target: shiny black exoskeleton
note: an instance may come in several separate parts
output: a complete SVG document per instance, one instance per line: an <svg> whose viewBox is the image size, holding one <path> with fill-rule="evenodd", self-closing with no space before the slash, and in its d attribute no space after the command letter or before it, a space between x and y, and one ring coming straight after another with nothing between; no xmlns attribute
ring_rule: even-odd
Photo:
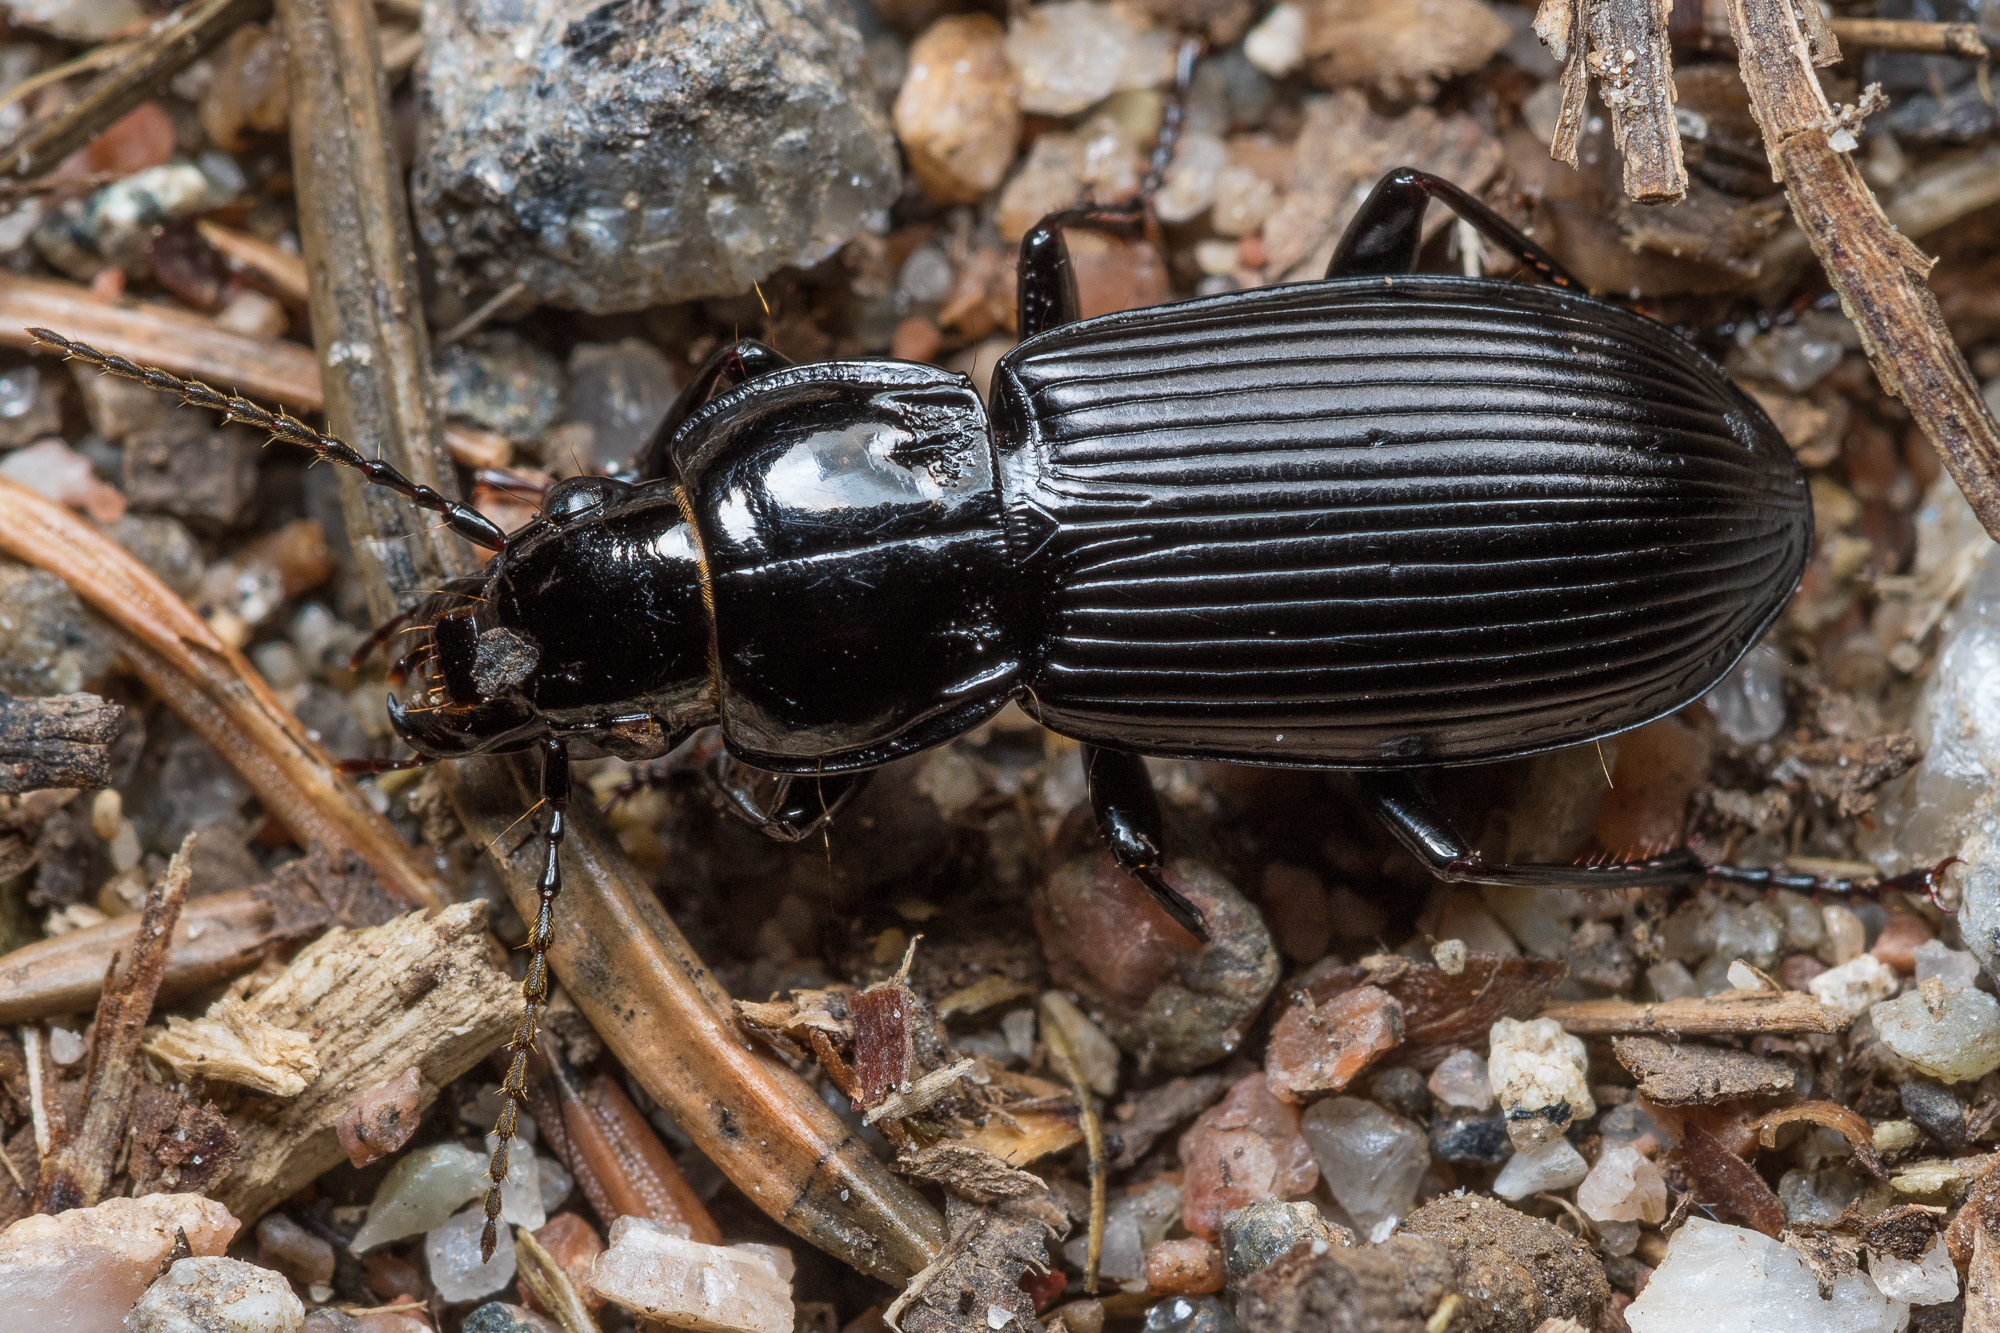
<svg viewBox="0 0 2000 1333"><path fill-rule="evenodd" d="M390 714L418 760L539 748L550 820L522 1023L504 1090L517 1102L542 1005L573 745L636 759L663 755L700 727L718 723L729 753L769 777L743 810L780 837L804 836L874 767L958 736L1009 702L1084 745L1094 811L1118 861L1197 935L1203 922L1162 873L1161 816L1140 755L1351 769L1391 830L1442 877L1503 884L1640 885L1730 878L1822 889L1813 878L1705 864L1689 849L1594 866L1488 865L1450 828L1416 775L1423 768L1503 759L1622 732L1695 701L1721 678L1781 611L1813 548L1806 480L1770 419L1694 347L1657 322L1585 295L1541 249L1448 182L1403 169L1380 182L1337 249L1325 281L1253 290L1078 322L1062 227L1133 228L1139 210L1058 213L1023 240L1018 344L1000 363L986 405L963 376L892 360L793 366L756 341L721 348L695 376L628 477L575 477L551 489L537 518L515 534L286 417L268 428L397 490L498 554L484 573L439 591L413 614L420 636L391 679L415 681ZM1440 198L1545 280L1538 286L1413 274L1428 199ZM257 421L254 406L38 331L43 340L117 373ZM504 1179L511 1101L491 1178Z"/></svg>

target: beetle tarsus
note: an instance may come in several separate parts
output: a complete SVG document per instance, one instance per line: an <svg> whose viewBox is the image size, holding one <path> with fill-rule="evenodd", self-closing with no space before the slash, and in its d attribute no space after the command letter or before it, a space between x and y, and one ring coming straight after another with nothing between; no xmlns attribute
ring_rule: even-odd
<svg viewBox="0 0 2000 1333"><path fill-rule="evenodd" d="M481 1239L482 1263L490 1261L496 1248L502 1208L502 1190L507 1175L510 1143L517 1127L519 1111L527 1096L527 1063L549 995L547 951L553 930L553 908L561 890L560 857L570 790L569 758L562 740L550 738L542 740L542 798L550 808L550 821L544 837L545 857L537 914L529 933L530 960L523 984L524 1010L514 1038L507 1044L512 1056L500 1090L504 1103L493 1133L497 1140L488 1168L489 1186L484 1203L485 1221Z"/></svg>

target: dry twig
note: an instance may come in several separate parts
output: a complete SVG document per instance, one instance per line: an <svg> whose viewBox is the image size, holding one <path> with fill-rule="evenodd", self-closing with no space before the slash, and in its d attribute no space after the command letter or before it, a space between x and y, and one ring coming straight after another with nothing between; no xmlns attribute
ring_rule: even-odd
<svg viewBox="0 0 2000 1333"><path fill-rule="evenodd" d="M409 903L436 907L445 899L396 832L329 760L248 663L143 564L70 511L15 483L0 478L0 553L56 574L109 621L120 639L120 652L135 673L252 786L266 807L305 846L317 841L334 851L353 850L365 860L389 890Z"/></svg>
<svg viewBox="0 0 2000 1333"><path fill-rule="evenodd" d="M1657 0L1543 0L1535 19L1535 32L1563 66L1561 107L1550 155L1569 166L1576 167L1589 78L1595 78L1610 116L1615 141L1623 156L1625 192L1642 203L1673 203L1685 197L1688 183L1677 125L1666 7Z"/></svg>
<svg viewBox="0 0 2000 1333"><path fill-rule="evenodd" d="M44 122L33 124L0 154L0 175L28 175L54 166L155 93L180 72L244 24L261 16L272 0L196 0L159 23L119 55L115 64L94 81L78 99Z"/></svg>
<svg viewBox="0 0 2000 1333"><path fill-rule="evenodd" d="M1952 55L1982 60L1989 58L1991 53L1976 24L1960 24L1904 20L1860 19L1830 19L1828 25L1835 39L1843 46L1924 54Z"/></svg>
<svg viewBox="0 0 2000 1333"><path fill-rule="evenodd" d="M1843 1033L1852 1021L1847 1014L1822 1004L1804 992L1737 992L1648 1003L1616 999L1570 1001L1547 1006L1541 1016L1556 1020L1566 1031L1579 1036L1668 1033L1694 1035L1806 1032Z"/></svg>
<svg viewBox="0 0 2000 1333"><path fill-rule="evenodd" d="M278 0L276 8L287 59L293 168L315 343L330 435L375 443L383 458L413 482L455 498L458 486L443 446L441 415L432 403L429 344L415 278L407 262L414 254L401 168L391 141L387 94L372 6L332 0ZM464 542L382 489L343 469L342 502L373 616L385 621L454 576L471 573L479 564Z"/></svg>
<svg viewBox="0 0 2000 1333"><path fill-rule="evenodd" d="M896 1283L926 1265L945 1242L941 1220L922 1198L892 1174L802 1079L737 1028L729 998L665 912L652 888L626 861L594 809L586 803L571 806L563 855L566 888L557 903L549 963L592 1025L619 1060L744 1194L789 1229L861 1270ZM502 839L534 800L529 776L506 759L481 759L440 766L436 773L468 833L493 855L517 908L532 914L537 909L542 860L539 840Z"/></svg>
<svg viewBox="0 0 2000 1333"><path fill-rule="evenodd" d="M321 1073L296 1096L283 1103L254 1101L232 1119L240 1138L240 1152L231 1175L212 1194L247 1224L345 1158L335 1125L341 1113L356 1099L413 1063L421 1074L420 1106L429 1107L441 1087L468 1070L504 1041L516 1018L517 986L488 955L484 902L454 904L428 919L416 912L361 932L334 928L308 947L270 984L243 1005L247 1015L307 1036Z"/></svg>
<svg viewBox="0 0 2000 1333"><path fill-rule="evenodd" d="M140 1041L165 971L169 943L189 887L194 834L189 832L159 882L149 891L140 927L121 968L115 962L93 1022L82 1126L44 1159L34 1201L36 1212L51 1213L96 1206L110 1180L132 1114L134 1085L141 1075L137 1059Z"/></svg>
<svg viewBox="0 0 2000 1333"><path fill-rule="evenodd" d="M109 744L115 734L124 709L90 694L72 694L19 700L0 695L0 793L16 794L44 788L98 789L109 785Z"/></svg>
<svg viewBox="0 0 2000 1333"><path fill-rule="evenodd" d="M304 259L262 239L224 227L208 219L202 219L196 223L200 237L228 258L263 277L286 301L301 306L307 305L309 297L307 271Z"/></svg>
<svg viewBox="0 0 2000 1333"><path fill-rule="evenodd" d="M320 411L324 405L319 369L310 351L294 343L239 334L221 328L211 319L158 303L106 303L78 284L27 278L0 271L0 345L43 350L26 330L30 326L51 328L110 353L239 391L248 396L302 411ZM471 468L505 466L513 452L507 439L473 427L447 426L444 438L454 460Z"/></svg>
<svg viewBox="0 0 2000 1333"><path fill-rule="evenodd" d="M1813 68L1839 59L1831 32L1822 37L1801 27L1802 12L1817 20L1818 7L1781 0L1727 0L1743 76L1776 178L1784 183L1796 220L1813 247L1887 394L1900 399L1925 431L1989 534L2000 534L2000 428L1942 319L1936 300L1924 283L1932 261L1891 225L1852 159L1856 128L1870 104L1837 109L1829 104Z"/></svg>

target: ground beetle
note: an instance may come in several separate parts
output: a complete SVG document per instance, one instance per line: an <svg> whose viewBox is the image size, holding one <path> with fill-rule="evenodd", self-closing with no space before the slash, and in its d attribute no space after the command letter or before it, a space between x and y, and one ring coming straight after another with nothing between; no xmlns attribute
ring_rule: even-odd
<svg viewBox="0 0 2000 1333"><path fill-rule="evenodd" d="M1355 770L1364 794L1402 843L1442 878L1492 884L1612 886L1701 882L1708 875L1811 889L1847 887L1763 870L1708 866L1689 848L1594 865L1489 865L1455 832L1419 779L1420 769L1514 758L1627 730L1692 703L1717 683L1781 612L1814 546L1807 481L1770 418L1692 345L1656 321L1589 296L1541 248L1450 182L1402 168L1379 182L1337 248L1325 280L1244 291L1081 321L1062 228L1136 229L1143 207L1052 214L1023 239L1019 272L1019 344L998 363L988 406L962 375L888 360L797 365L748 339L719 349L697 373L626 477L576 476L551 488L537 517L513 533L297 421L36 329L37 339L92 364L256 424L391 487L499 557L421 604L418 643L392 673L391 720L417 759L355 766L372 771L473 754L538 749L549 816L541 897L486 1210L489 1253L527 1055L543 1006L573 744L632 759L658 757L715 722L736 759L775 776L750 812L776 836L803 837L875 767L958 736L1010 702L1083 745L1095 817L1115 857L1188 929L1206 938L1199 914L1162 876L1161 814L1140 755ZM1546 282L1540 286L1412 273L1429 199L1439 198Z"/></svg>

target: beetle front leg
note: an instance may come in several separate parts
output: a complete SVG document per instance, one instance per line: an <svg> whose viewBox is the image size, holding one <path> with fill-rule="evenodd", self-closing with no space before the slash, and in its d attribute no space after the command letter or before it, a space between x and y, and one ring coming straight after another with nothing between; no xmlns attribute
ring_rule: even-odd
<svg viewBox="0 0 2000 1333"><path fill-rule="evenodd" d="M1164 876L1164 827L1160 806L1142 759L1138 755L1085 745L1082 754L1096 824L1119 868L1139 882L1172 918L1205 944L1211 937L1199 909L1167 882Z"/></svg>
<svg viewBox="0 0 2000 1333"><path fill-rule="evenodd" d="M844 805L864 789L874 775L874 770L818 776L764 773L721 751L706 767L705 776L713 789L722 797L729 812L777 841L796 844L822 829Z"/></svg>
<svg viewBox="0 0 2000 1333"><path fill-rule="evenodd" d="M1438 199L1522 264L1555 285L1581 291L1585 288L1556 259L1474 196L1443 178L1407 166L1390 171L1376 184L1343 235L1326 272L1327 279L1407 273L1414 269L1422 240L1422 220L1429 200Z"/></svg>
<svg viewBox="0 0 2000 1333"><path fill-rule="evenodd" d="M1700 884L1709 877L1710 867L1690 848L1680 847L1656 856L1586 865L1489 863L1463 839L1423 782L1415 774L1391 771L1357 773L1362 790L1374 811L1400 843L1440 878L1448 881L1511 886L1598 888L1635 886Z"/></svg>
<svg viewBox="0 0 2000 1333"><path fill-rule="evenodd" d="M490 1261L497 1244L497 1233L502 1207L502 1188L508 1172L510 1141L515 1134L520 1107L526 1098L527 1062L549 994L547 952L553 929L553 908L561 889L560 860L570 788L569 760L563 741L552 738L542 740L542 801L550 807L550 820L544 837L545 859L537 914L529 933L530 960L523 984L524 1007L521 1022L507 1048L513 1053L500 1091L505 1101L494 1131L497 1141L489 1164L484 1226L481 1243L482 1262Z"/></svg>
<svg viewBox="0 0 2000 1333"><path fill-rule="evenodd" d="M634 458L631 465L632 479L642 482L675 476L679 470L668 446L685 421L716 394L773 371L793 365L791 361L766 344L753 339L739 339L714 350L677 397L651 437Z"/></svg>

